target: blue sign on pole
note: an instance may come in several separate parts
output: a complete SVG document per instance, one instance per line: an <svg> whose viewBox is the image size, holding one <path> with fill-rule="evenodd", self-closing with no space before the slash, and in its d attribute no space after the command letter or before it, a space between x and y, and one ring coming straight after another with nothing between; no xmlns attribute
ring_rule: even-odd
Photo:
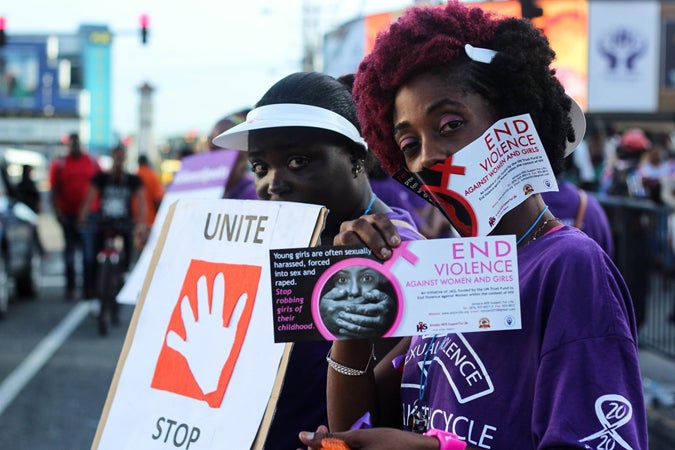
<svg viewBox="0 0 675 450"><path fill-rule="evenodd" d="M81 37L83 44L83 66L84 70L83 83L85 89L89 92L90 100L90 130L89 151L94 154L106 154L113 145L113 135L111 121L111 51L112 35L106 27L95 27L87 26L80 29Z"/></svg>

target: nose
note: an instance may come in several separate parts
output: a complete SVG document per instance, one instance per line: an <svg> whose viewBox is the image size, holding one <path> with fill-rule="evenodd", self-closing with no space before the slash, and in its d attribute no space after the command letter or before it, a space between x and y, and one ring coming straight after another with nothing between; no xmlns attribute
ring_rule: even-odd
<svg viewBox="0 0 675 450"><path fill-rule="evenodd" d="M264 179L267 186L266 192L269 197L268 200L279 200L283 195L289 191L289 186L283 171L277 170L269 170L267 174Z"/></svg>
<svg viewBox="0 0 675 450"><path fill-rule="evenodd" d="M412 161L408 160L408 168L414 172L418 172L423 169L427 169L435 164L442 163L450 155L455 152L449 151L447 142L445 142L441 139L437 139L426 133L425 135L420 136L419 147L416 157L414 157Z"/></svg>
<svg viewBox="0 0 675 450"><path fill-rule="evenodd" d="M440 142L434 139L423 139L421 143L421 150L419 154L419 169L427 169L438 163L445 162L446 158L455 152L448 149L447 146L447 142Z"/></svg>
<svg viewBox="0 0 675 450"><path fill-rule="evenodd" d="M351 297L356 297L360 296L361 291L360 286L357 279L355 277L351 277L349 280L348 293Z"/></svg>

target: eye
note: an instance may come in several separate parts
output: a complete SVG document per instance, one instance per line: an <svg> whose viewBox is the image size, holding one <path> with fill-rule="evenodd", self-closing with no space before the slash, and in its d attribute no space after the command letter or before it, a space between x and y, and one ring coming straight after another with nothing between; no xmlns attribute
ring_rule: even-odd
<svg viewBox="0 0 675 450"><path fill-rule="evenodd" d="M404 154L410 154L416 151L419 147L419 140L411 137L401 138L398 145L401 150Z"/></svg>
<svg viewBox="0 0 675 450"><path fill-rule="evenodd" d="M442 136L446 136L455 130L461 127L465 122L459 117L455 115L446 115L441 118L439 126L439 132Z"/></svg>
<svg viewBox="0 0 675 450"><path fill-rule="evenodd" d="M347 277L340 275L336 277L336 284L341 285L347 284Z"/></svg>
<svg viewBox="0 0 675 450"><path fill-rule="evenodd" d="M309 158L302 156L297 156L290 158L288 161L288 165L289 169L293 170L297 170L301 169L309 164L310 160Z"/></svg>
<svg viewBox="0 0 675 450"><path fill-rule="evenodd" d="M252 161L250 162L251 170L256 176L257 177L261 177L265 175L267 171L267 166L263 163L259 161Z"/></svg>
<svg viewBox="0 0 675 450"><path fill-rule="evenodd" d="M374 281L374 277L372 274L366 273L361 276L361 282L364 283L371 283Z"/></svg>

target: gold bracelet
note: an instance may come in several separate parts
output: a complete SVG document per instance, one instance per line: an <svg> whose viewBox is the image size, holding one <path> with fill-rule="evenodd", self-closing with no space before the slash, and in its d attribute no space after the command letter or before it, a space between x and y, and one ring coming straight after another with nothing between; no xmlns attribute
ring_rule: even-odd
<svg viewBox="0 0 675 450"><path fill-rule="evenodd" d="M366 374L371 363L371 361L375 361L376 359L374 352L374 344L371 348L371 353L365 369L361 370L345 366L336 361L331 358L332 346L326 357L326 360L331 368L337 372L344 375L349 376L362 376Z"/></svg>

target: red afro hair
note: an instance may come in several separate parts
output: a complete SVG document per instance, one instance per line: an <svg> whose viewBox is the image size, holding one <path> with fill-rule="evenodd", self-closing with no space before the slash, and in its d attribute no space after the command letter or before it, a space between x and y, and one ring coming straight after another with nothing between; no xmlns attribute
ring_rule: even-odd
<svg viewBox="0 0 675 450"><path fill-rule="evenodd" d="M362 126L362 134L380 160L383 169L390 175L405 165L403 156L393 139L392 127L394 102L397 91L406 81L430 68L446 64L454 60L460 53L464 53L464 45L468 43L476 47L486 47L494 35L499 18L478 8L469 8L457 2L449 2L445 7L424 6L408 9L388 30L379 34L372 52L362 61L356 74L353 93L357 104L359 120Z"/></svg>

